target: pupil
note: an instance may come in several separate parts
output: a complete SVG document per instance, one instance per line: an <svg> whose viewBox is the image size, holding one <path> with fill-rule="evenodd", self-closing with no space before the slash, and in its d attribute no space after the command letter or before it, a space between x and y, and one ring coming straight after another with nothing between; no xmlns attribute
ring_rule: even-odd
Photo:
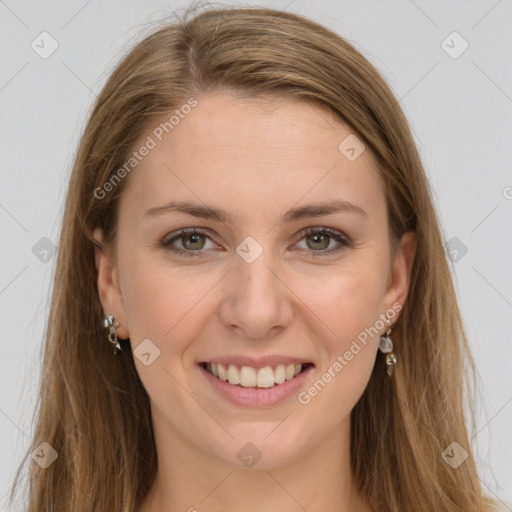
<svg viewBox="0 0 512 512"><path fill-rule="evenodd" d="M322 247L317 247L317 249L324 249L328 247L329 243L329 237L328 235L318 234L314 234L309 237L313 238L313 243L318 243L325 242L320 246Z"/></svg>
<svg viewBox="0 0 512 512"><path fill-rule="evenodd" d="M193 249L201 249L204 244L203 244L199 247L190 247L191 244L193 245L197 243L201 240L202 236L203 235L198 234L194 234L192 235L188 235L184 238L185 242L185 244L184 242L185 247ZM190 245L187 240L192 240L192 241Z"/></svg>

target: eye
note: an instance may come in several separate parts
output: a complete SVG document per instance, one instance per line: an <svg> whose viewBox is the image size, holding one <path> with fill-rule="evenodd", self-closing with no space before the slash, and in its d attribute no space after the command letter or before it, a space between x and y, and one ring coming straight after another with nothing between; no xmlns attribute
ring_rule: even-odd
<svg viewBox="0 0 512 512"><path fill-rule="evenodd" d="M164 239L162 245L173 252L185 255L186 256L194 256L203 254L205 250L213 248L214 247L206 247L206 239L211 241L209 233L199 228L191 228L182 230L169 239Z"/></svg>
<svg viewBox="0 0 512 512"><path fill-rule="evenodd" d="M306 247L303 249L311 251L313 257L322 256L327 256L340 251L350 245L348 238L347 238L339 232L330 228L309 228L303 233L304 237L300 240L306 240Z"/></svg>
<svg viewBox="0 0 512 512"><path fill-rule="evenodd" d="M209 250L216 249L216 246L211 239L211 233L200 228L188 228L180 231L169 238L165 238L162 243L163 247L177 254L189 257L195 257L205 255ZM313 227L303 231L300 241L305 240L306 246L299 249L310 252L312 257L318 257L327 256L337 253L350 245L350 240L339 232L330 228ZM211 247L207 246L210 241Z"/></svg>

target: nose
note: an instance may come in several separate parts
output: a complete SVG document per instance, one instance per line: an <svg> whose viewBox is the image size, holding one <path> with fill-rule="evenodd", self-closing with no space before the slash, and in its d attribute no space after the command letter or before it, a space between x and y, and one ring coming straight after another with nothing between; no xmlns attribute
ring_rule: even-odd
<svg viewBox="0 0 512 512"><path fill-rule="evenodd" d="M286 285L284 276L280 275L277 265L272 261L271 250L266 250L254 261L250 264L240 257L236 256L233 269L228 275L223 288L224 297L220 309L220 319L226 327L237 332L237 336L252 340L265 339L274 336L286 328L290 323L293 317L291 298L292 294Z"/></svg>

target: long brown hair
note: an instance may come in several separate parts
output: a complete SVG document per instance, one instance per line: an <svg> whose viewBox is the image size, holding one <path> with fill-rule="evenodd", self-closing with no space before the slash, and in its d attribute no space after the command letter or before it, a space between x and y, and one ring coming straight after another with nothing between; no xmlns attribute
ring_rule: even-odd
<svg viewBox="0 0 512 512"><path fill-rule="evenodd" d="M263 8L228 8L199 11L193 7L171 24L168 20L137 44L115 69L96 100L80 142L70 180L62 226L50 312L47 328L42 381L32 450L45 441L59 454L47 469L31 463L28 512L136 511L155 479L157 461L148 396L139 379L128 344L115 358L102 325L103 311L97 292L92 232L97 225L102 227L108 245L115 247L118 200L131 176L127 177L101 199L95 194L128 159L135 143L154 120L195 98L217 89L233 90L252 98L259 95L294 96L324 104L352 129L375 155L385 187L391 233L397 241L406 231L415 231L418 243L407 299L393 336L399 362L390 381L387 377L380 352L368 386L351 414L351 460L356 483L376 511L457 512L490 511L494 502L483 494L465 423L464 398L475 372L457 303L440 226L429 185L407 121L393 93L373 65L342 37L300 15ZM468 457L456 470L446 463L441 454L454 441L466 450Z"/></svg>

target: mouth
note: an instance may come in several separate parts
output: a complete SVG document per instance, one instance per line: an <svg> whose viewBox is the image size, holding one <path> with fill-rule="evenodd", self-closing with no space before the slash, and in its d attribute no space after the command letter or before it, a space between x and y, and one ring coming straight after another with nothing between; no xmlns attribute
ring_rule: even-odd
<svg viewBox="0 0 512 512"><path fill-rule="evenodd" d="M210 362L202 362L198 364L208 373L222 382L226 382L234 386L246 388L256 388L265 389L277 387L296 378L307 371L315 365L312 363L305 363L299 364L295 363L285 364L280 364L262 367L241 366L233 364L225 364Z"/></svg>

